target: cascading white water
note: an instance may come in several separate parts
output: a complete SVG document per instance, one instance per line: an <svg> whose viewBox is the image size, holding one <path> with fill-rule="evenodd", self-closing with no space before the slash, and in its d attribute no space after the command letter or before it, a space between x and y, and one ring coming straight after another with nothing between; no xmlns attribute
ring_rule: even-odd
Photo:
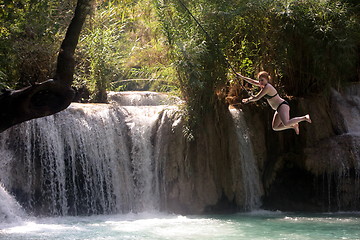
<svg viewBox="0 0 360 240"><path fill-rule="evenodd" d="M14 197L9 194L0 183L0 221L1 223L6 222L11 222L20 220L20 219L26 215L22 208L14 198Z"/></svg>
<svg viewBox="0 0 360 240"><path fill-rule="evenodd" d="M241 173L242 177L241 179L242 183L240 185L243 189L244 196L243 194L244 210L253 210L258 208L261 204L260 200L263 193L262 185L261 184L259 171L253 151L253 146L252 146L248 127L244 118L244 114L241 110L235 109L230 109L230 112L234 120L237 140L236 142L237 146L236 148L239 155L236 159L238 160L237 164L240 165ZM235 173L234 176L238 176Z"/></svg>
<svg viewBox="0 0 360 240"><path fill-rule="evenodd" d="M131 159L132 179L134 182L134 201L136 204L136 211L140 211L159 210L160 206L159 185L157 174L158 174L154 157L153 135L158 131L157 127L157 123L160 119L163 112L170 111L176 111L177 107L170 107L169 104L175 104L177 99L171 98L165 94L150 92L124 92L122 93L110 92L108 96L111 103L125 113L125 122L129 130L129 135L131 139L130 153Z"/></svg>
<svg viewBox="0 0 360 240"><path fill-rule="evenodd" d="M44 214L50 213L54 215L108 213L113 211L128 210L132 207L132 194L133 184L131 180L130 161L126 145L126 125L120 121L121 112L115 111L105 105L91 105L73 104L70 108L59 114L27 122L6 132L3 137L17 140L16 146L2 146L2 150L12 151L14 156L12 169L1 176L2 181L11 189L19 189L26 199L23 204L31 209ZM8 179L13 179L10 183Z"/></svg>
<svg viewBox="0 0 360 240"><path fill-rule="evenodd" d="M158 195L157 186L153 186L154 182L154 169L153 148L151 142L152 133L153 129L152 128L157 120L160 112L164 108L160 107L135 107L129 106L123 108L127 113L126 121L130 130L132 142L131 150L133 175L133 179L135 182L135 200L141 210L154 209L158 209L157 205L159 201Z"/></svg>
<svg viewBox="0 0 360 240"><path fill-rule="evenodd" d="M132 174L132 178L134 182L134 200L137 204L137 210L139 211L159 209L159 193L158 188L159 188L156 175L154 157L153 153L154 149L152 142L153 131L156 131L155 127L161 112L164 110L164 106L151 106L153 107L145 106L123 106L122 108L126 114L125 121L129 129L129 133L131 138L131 145L130 150Z"/></svg>
<svg viewBox="0 0 360 240"><path fill-rule="evenodd" d="M84 215L149 211L160 210L161 201L166 201L166 181L164 172L165 162L172 161L167 155L160 158L161 148L169 152L174 150L163 145L168 142L165 138L158 144L158 139L168 137L173 134L162 131L173 131L163 127L168 123L172 126L177 126L181 120L176 113L178 109L172 98L169 102L167 95L147 92L135 93L109 93L110 104L82 104L74 103L67 109L55 115L26 122L2 133L0 137L0 153L2 157L0 180L17 198L20 204L26 209L40 215ZM238 184L237 194L243 198L239 203L244 203L244 209L250 210L258 207L262 193L257 168L242 116L240 112L232 112L236 127L238 153L235 157L238 172L233 171L233 181ZM186 149L176 149L180 160ZM184 138L180 135L174 137Z"/></svg>
<svg viewBox="0 0 360 240"><path fill-rule="evenodd" d="M151 138L159 115L167 105L155 106L149 102L149 98L154 103L160 100L153 94L144 95L138 100L143 102L139 105L150 104L146 106L121 106L117 104L79 104L73 103L67 110L55 115L26 122L3 133L0 148L2 153L8 153L5 161L8 165L8 171L1 173L1 180L9 189L13 189L20 195L25 198L19 201L27 207L39 213L57 215L69 215L107 213L151 210L158 209L159 199L154 168ZM135 95L126 94L122 95L111 93L110 99L122 98L122 102L131 102L130 98ZM12 143L8 144L7 139L12 139Z"/></svg>

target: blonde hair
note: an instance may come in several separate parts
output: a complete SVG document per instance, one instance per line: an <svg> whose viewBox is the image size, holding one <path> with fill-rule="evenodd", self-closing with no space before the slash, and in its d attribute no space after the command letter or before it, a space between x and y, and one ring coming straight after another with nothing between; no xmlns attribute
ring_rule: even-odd
<svg viewBox="0 0 360 240"><path fill-rule="evenodd" d="M257 79L262 78L260 77L266 78L269 83L271 81L271 77L269 73L265 71L262 71L257 74Z"/></svg>

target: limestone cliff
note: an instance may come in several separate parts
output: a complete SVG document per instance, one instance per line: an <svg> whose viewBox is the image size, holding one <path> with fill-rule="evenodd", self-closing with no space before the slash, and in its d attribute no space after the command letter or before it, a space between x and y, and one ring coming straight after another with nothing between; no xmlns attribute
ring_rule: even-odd
<svg viewBox="0 0 360 240"><path fill-rule="evenodd" d="M234 110L232 117L228 109L222 108L220 114L209 114L196 134L194 140L188 141L183 135L183 122L179 120L178 124L174 124L172 117L164 121L158 133L167 134L167 136L162 135L156 136L156 145L164 147L154 147L160 151L155 154L158 164L164 165L158 169L164 169L161 175L162 179L162 199L164 210L180 213L191 213L218 212L244 210L251 210L260 207L260 198L263 194L257 162L253 154L253 146L251 142L245 125L237 129L240 123L245 124L238 110ZM244 135L238 137L239 132Z"/></svg>
<svg viewBox="0 0 360 240"><path fill-rule="evenodd" d="M267 152L266 166L263 175L263 179L266 192L264 199L264 207L270 209L308 211L319 211L358 210L360 197L360 121L360 84L353 84L341 92L333 90L328 97L317 97L306 99L299 99L290 102L293 116L310 113L313 123L309 124L305 123L301 125L301 132L299 137L290 131L280 132L272 132L268 130L266 134ZM267 125L271 123L269 116ZM269 114L263 113L263 118Z"/></svg>

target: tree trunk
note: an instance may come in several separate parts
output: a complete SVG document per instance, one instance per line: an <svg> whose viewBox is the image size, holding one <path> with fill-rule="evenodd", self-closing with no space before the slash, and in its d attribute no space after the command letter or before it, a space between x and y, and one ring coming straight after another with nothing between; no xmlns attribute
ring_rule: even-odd
<svg viewBox="0 0 360 240"><path fill-rule="evenodd" d="M66 35L61 45L57 61L57 66L54 78L19 90L5 90L0 96L0 132L2 132L10 127L25 121L54 114L67 108L73 99L74 95L74 91L71 86L73 81L73 77L75 66L74 53L77 45L81 30L86 18L90 11L92 0L78 0L74 16L67 30Z"/></svg>

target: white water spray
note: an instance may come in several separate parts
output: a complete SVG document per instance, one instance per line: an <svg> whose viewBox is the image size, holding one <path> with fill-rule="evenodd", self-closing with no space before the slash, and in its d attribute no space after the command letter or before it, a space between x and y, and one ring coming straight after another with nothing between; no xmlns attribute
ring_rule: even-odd
<svg viewBox="0 0 360 240"><path fill-rule="evenodd" d="M152 139L160 113L166 109L167 105L158 105L166 101L165 95L146 93L127 94L111 93L109 97L112 104L79 104L73 103L67 110L48 117L29 121L4 132L0 146L0 152L8 155L2 163L7 163L7 171L1 174L1 181L10 189L17 189L23 198L20 202L28 209L32 209L39 214L64 215L69 215L148 211L158 210L160 205L157 176L154 161ZM136 106L125 106L118 103L138 105ZM4 139L12 139L12 143L8 144Z"/></svg>
<svg viewBox="0 0 360 240"><path fill-rule="evenodd" d="M237 143L236 141L237 147L236 148L239 154L237 158L237 164L240 165L241 172L242 178L241 176L242 184L239 185L243 188L244 196L244 206L245 210L254 210L259 208L261 204L260 198L263 194L263 190L261 185L260 176L258 171L258 167L254 155L249 132L245 119L241 110L234 109L230 109L231 114L234 120L236 129ZM233 176L238 176L235 172Z"/></svg>
<svg viewBox="0 0 360 240"><path fill-rule="evenodd" d="M14 197L7 192L1 184L0 186L0 221L1 223L8 222L13 222L18 221L26 215L22 208L14 198Z"/></svg>
<svg viewBox="0 0 360 240"><path fill-rule="evenodd" d="M182 120L174 114L179 109L173 104L174 100L167 101L167 95L145 92L135 93L109 93L110 104L82 104L74 103L67 109L55 115L26 122L2 133L0 137L0 152L3 156L0 180L6 188L15 192L19 202L24 208L40 215L83 215L155 211L159 211L166 198L166 185L169 180L164 178L166 169L163 169L170 159L158 155L164 150L175 151L166 147L169 136L174 134L163 131L173 131L163 127L166 119L173 127ZM261 190L257 168L242 116L237 112L233 114L236 124L238 155L236 161L241 173L233 172L234 180L240 190L236 190L247 210L258 208ZM183 154L184 149L176 149L179 154ZM159 145L159 138L163 139ZM184 138L180 135L175 137Z"/></svg>

